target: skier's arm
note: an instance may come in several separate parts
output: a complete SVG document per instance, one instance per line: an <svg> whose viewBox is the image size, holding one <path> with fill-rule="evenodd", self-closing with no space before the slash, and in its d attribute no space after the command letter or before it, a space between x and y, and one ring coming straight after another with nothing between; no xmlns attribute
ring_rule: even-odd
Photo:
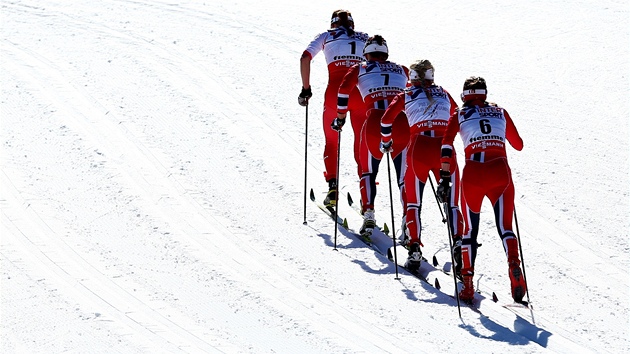
<svg viewBox="0 0 630 354"><path fill-rule="evenodd" d="M459 120L458 118L459 112L455 112L450 118L448 122L446 131L444 136L442 140L441 157L441 170L443 171L450 172L450 166L453 156L454 147L453 146L454 139L459 130Z"/></svg>
<svg viewBox="0 0 630 354"><path fill-rule="evenodd" d="M521 151L523 148L523 141L518 132L508 112L504 108L503 112L506 120L506 137L511 146L518 151Z"/></svg>
<svg viewBox="0 0 630 354"><path fill-rule="evenodd" d="M304 51L300 59L300 71L302 82L302 87L306 89L310 88L310 73L312 56L311 55L308 51Z"/></svg>
<svg viewBox="0 0 630 354"><path fill-rule="evenodd" d="M457 104L449 93L445 90L446 93L449 99L451 106L450 110L450 114L451 116L457 112L459 108Z"/></svg>
<svg viewBox="0 0 630 354"><path fill-rule="evenodd" d="M395 119L404 108L405 104L405 92L400 92L402 93L397 94L391 103L386 110L381 118L381 140L383 143L387 143L391 141L392 126Z"/></svg>
<svg viewBox="0 0 630 354"><path fill-rule="evenodd" d="M325 42L327 35L327 31L316 36L307 47L302 54L300 61L300 71L302 82L302 87L306 89L310 88L310 75L311 61L324 47Z"/></svg>
<svg viewBox="0 0 630 354"><path fill-rule="evenodd" d="M410 76L410 72L408 68L406 66L402 66L403 69L407 78L407 82L406 87L411 87L412 85L410 81L409 80Z"/></svg>
<svg viewBox="0 0 630 354"><path fill-rule="evenodd" d="M348 109L349 95L352 90L358 83L359 64L354 64L348 71L345 75L340 86L338 91L337 108L338 118L345 119Z"/></svg>

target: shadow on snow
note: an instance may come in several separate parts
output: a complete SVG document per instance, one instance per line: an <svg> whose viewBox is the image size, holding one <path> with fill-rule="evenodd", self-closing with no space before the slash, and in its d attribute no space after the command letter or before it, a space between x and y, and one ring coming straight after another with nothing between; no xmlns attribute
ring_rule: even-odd
<svg viewBox="0 0 630 354"><path fill-rule="evenodd" d="M547 347L549 338L552 333L537 326L518 316L514 321L514 330L506 327L498 323L486 316L479 314L479 322L485 329L494 334L488 335L481 334L474 324L467 324L463 322L458 326L465 330L475 337L504 342L513 345L525 345L533 341L543 347ZM421 282L423 289L434 296L430 299L424 298L419 298L416 291L410 289L401 282L404 288L402 291L409 300L416 302L422 302L446 305L450 307L456 307L456 300L445 294L431 285L425 282ZM345 236L346 240L350 240L350 243L340 245L335 243L334 236L326 233L319 232L318 236L322 238L328 247L340 249L348 249L369 248L366 244L357 238L357 235L339 226L338 230L337 241L339 241L339 236ZM386 267L374 268L369 266L365 261L353 258L352 262L359 265L365 272L378 275L391 274L393 279L395 279L395 265L384 255L372 249L375 255L382 263ZM399 267L399 274L403 274L407 276L413 276L405 270ZM467 305L462 305L462 309L466 309Z"/></svg>

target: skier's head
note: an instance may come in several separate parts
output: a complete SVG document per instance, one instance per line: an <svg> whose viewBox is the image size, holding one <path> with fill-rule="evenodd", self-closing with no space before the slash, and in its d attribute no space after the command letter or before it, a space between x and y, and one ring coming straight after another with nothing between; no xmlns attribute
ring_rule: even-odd
<svg viewBox="0 0 630 354"><path fill-rule="evenodd" d="M423 86L427 86L432 84L434 80L434 68L430 61L426 59L421 59L410 65L410 80L412 84L417 85Z"/></svg>
<svg viewBox="0 0 630 354"><path fill-rule="evenodd" d="M487 88L485 78L472 76L465 80L463 87L463 91L461 95L462 101L465 103L470 101L475 100L485 101L487 96Z"/></svg>
<svg viewBox="0 0 630 354"><path fill-rule="evenodd" d="M363 53L367 60L387 60L388 56L388 49L387 44L384 38L380 35L376 35L369 38L364 46Z"/></svg>
<svg viewBox="0 0 630 354"><path fill-rule="evenodd" d="M354 29L354 24L352 16L349 10L341 9L334 11L331 17L331 28L344 27L347 29Z"/></svg>

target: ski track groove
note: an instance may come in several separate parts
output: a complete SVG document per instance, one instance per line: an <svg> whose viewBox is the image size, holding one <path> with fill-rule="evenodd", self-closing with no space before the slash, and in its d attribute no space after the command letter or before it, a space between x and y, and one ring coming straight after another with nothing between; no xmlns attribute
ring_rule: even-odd
<svg viewBox="0 0 630 354"><path fill-rule="evenodd" d="M280 295L284 291L316 293L319 303L331 302L324 293L296 285L285 279L286 273L276 270L284 268L277 262L270 262L273 266L255 261L264 258L255 250L248 250L232 245L229 234L233 229L229 221L218 215L212 216L203 202L203 192L183 182L162 162L171 161L142 143L143 137L136 136L132 126L108 111L89 94L68 84L62 73L66 70L57 66L40 55L5 41L2 50L25 63L22 68L8 61L19 72L28 66L31 70L24 75L34 82L54 84L60 93L58 97L49 97L59 107L64 107L69 98L80 98L80 106L66 113L69 124L118 165L117 169L127 182L143 193L141 198L154 206L153 214L162 216L172 224L185 227L175 233L184 235L188 243L199 248L201 255L210 255L218 249L228 247L226 251L236 255L226 267L255 267L265 275L259 280L275 285ZM287 149L294 159L302 153L303 145L265 119L273 111L248 101L242 102L223 92L230 84L217 75L210 75L201 67L205 64L180 52L171 52L161 43L130 33L125 33L94 22L71 17L70 25L130 41L156 56L153 63L160 66L159 72L180 90L200 101L210 102L214 99L229 104L219 109L208 104L203 107L228 121L242 114L258 117L258 122L263 131L262 137L279 137L293 148ZM98 279L96 283L80 282L82 297L88 301L104 303L111 308L109 315L123 320L130 329L140 333L151 344L156 337L161 343L181 350L182 346L158 334L156 328L163 327L180 332L184 329L176 323L162 317L158 323L149 323L155 316L147 316L145 325L114 305L116 298L125 298L143 308L139 316L160 313L148 304L143 303L85 261L75 250L60 239L35 242L22 232L20 226L3 212L3 218L13 230L24 237L15 237L25 252L38 259L41 269L60 282L71 283L77 279ZM611 255L593 255L587 247L588 241L579 235L581 244L574 243L571 235L523 203L518 210L521 232L528 242L542 242L570 248L567 253L552 261L554 265L566 265L569 270L575 259L587 259L594 264L592 268L621 282L625 279L617 265L611 264ZM360 314L350 311L343 313L324 312L309 316L301 311L306 321L324 321L336 325L350 327ZM172 6L165 3L155 5L138 1L120 1L137 4L157 10L180 11L189 16L219 20L225 25L233 23L234 17L221 18L207 13L195 14L193 9ZM347 346L359 345L364 349L401 349L378 347L389 339L380 338L377 329L371 333L360 333L356 329L352 335L366 344L358 344L351 339L345 340ZM289 303L275 302L274 306L288 312L306 308L310 305L299 300ZM31 209L28 213L39 229L55 233L54 226L47 226L43 218ZM261 136L253 136L243 125L239 139L248 139L240 142L247 149ZM184 346L194 343L199 348L206 348L209 343L184 330L187 340ZM24 192L15 190L10 202L23 208L28 202ZM71 262L77 265L71 269L82 269L87 272L80 277L73 275L66 264ZM177 125L171 127L184 138L193 137L184 127ZM48 245L65 257L44 253L42 245ZM311 171L319 167L318 157L307 160ZM208 224L221 224L225 231L207 230ZM571 275L572 280L587 286L579 275ZM265 161L272 164L275 171L282 171L281 163ZM614 296L614 301L625 301L622 293L608 295ZM287 50L287 46L274 40L273 47ZM330 331L326 335L344 342L339 335ZM537 312L536 317L548 323L553 322ZM105 288L112 293L105 297L98 296ZM597 286L604 287L610 279L601 279ZM12 181L3 173L3 185ZM92 117L92 121L82 121L77 117ZM152 193L157 189L164 191L158 197ZM553 229L553 237L544 237L549 231ZM525 249L526 266L530 258ZM192 212L193 217L186 215L181 211ZM341 252L346 257L353 259L352 255ZM101 133L117 134L101 137ZM364 319L360 327L371 321ZM207 237L212 232L214 242ZM301 299L299 294L289 298ZM235 31L241 26L231 26ZM537 300L535 291L532 300ZM535 274L541 271L534 268ZM15 7L24 5L10 4ZM567 332L567 336L576 336Z"/></svg>
<svg viewBox="0 0 630 354"><path fill-rule="evenodd" d="M289 158L299 159L303 151L303 146L286 132L278 131L278 127L271 124L269 120L263 118L275 115L272 111L264 106L256 106L248 100L239 100L232 95L228 94L224 88L231 86L222 79L220 75L210 75L209 72L214 72L221 69L212 65L212 71L205 67L208 63L202 62L187 55L182 51L173 53L166 49L169 45L150 38L116 30L108 26L64 15L72 20L68 25L74 25L79 31L89 27L94 32L131 41L147 51L138 50L138 54L149 52L155 54L151 56L143 55L144 57L159 58L154 60L153 67L163 67L160 73L169 78L168 83L176 83L176 87L187 94L196 98L195 102L211 102L218 97L221 102L230 103L223 105L220 110L216 106L207 104L203 106L206 110L223 117L218 123L229 122L231 126L241 124L237 117L246 115L257 118L258 127L263 129L263 132L254 129L255 135L252 134L251 120L240 128L239 140L248 137L247 143L255 142L260 145L260 139L271 141L271 137L278 137L294 148L283 150L292 154ZM275 171L281 171L284 166L274 161L265 161L272 164ZM173 129L181 129L177 132L185 137L187 131L177 124ZM132 1L131 3L144 5L151 8L156 6L142 2ZM192 14L194 10L185 9L186 14ZM224 21L225 24L232 23L230 19ZM172 11L173 7L167 5L168 10ZM265 146L272 146L275 144L261 144ZM163 62L169 63L168 68ZM232 27L238 29L241 27Z"/></svg>
<svg viewBox="0 0 630 354"><path fill-rule="evenodd" d="M529 325L524 327L516 323L528 322L529 315L520 315L519 319L515 313L506 314L507 309L500 311L491 306L486 306L483 315L469 309L466 305L462 304L463 319L460 327L473 329L475 323L479 321L486 327L496 331L507 331L513 334L512 341L524 343L531 342L536 343L542 347L546 346L542 339L538 337L548 332L542 327ZM357 235L351 235L340 226L337 246L338 252L355 263L361 261L357 259L355 253L346 253L355 248L364 249L382 262L385 267L379 271L391 274L392 279L395 279L394 264L383 255L379 254L357 239ZM454 299L446 294L443 290L439 290L434 287L419 280L399 266L399 282L408 292L415 292L410 286L416 287L421 286L426 292L436 297L433 301L450 303L453 314L456 314L456 304ZM344 204L339 210L341 216L347 218L350 223L360 224L360 219L354 210ZM567 350L575 347L563 339L552 342L553 348ZM445 278L441 272L436 272L439 276L444 284ZM406 256L399 254L399 259ZM449 287L450 283L446 283L445 288Z"/></svg>
<svg viewBox="0 0 630 354"><path fill-rule="evenodd" d="M30 254L41 252L44 258L38 256L38 260L46 269L50 268L56 270L53 274L59 281L72 284L79 279L80 290L83 297L106 305L113 310L108 315L120 320L141 336L153 335L149 343L157 340L163 345L174 350L183 344L174 344L184 338L190 344L204 350L214 351L213 346L199 339L196 335L165 318L158 312L139 300L106 277L78 254L74 249L63 242L56 233L55 228L48 225L43 218L30 208L27 209L30 214L29 220L39 225L38 232L26 234L22 232L24 226L13 224L15 229L22 235L21 245ZM47 84L57 85L59 92L69 93L72 98L81 98L85 101L79 106L84 108L74 112L68 109L65 116L69 120L69 125L82 132L82 136L87 137L100 149L116 151L109 156L120 156L134 151L138 156L134 161L148 160L155 164L155 159L149 154L139 150L136 142L125 142L121 136L102 138L98 137L98 125L106 125L104 120L89 122L81 121L78 117L91 117L94 110L102 115L102 107L90 104L89 99L69 85L56 67L38 55L17 50L14 46L6 46L2 49L15 48L12 54L20 59L15 62L23 62L25 67L29 67L31 72L22 74L43 86ZM21 200L19 191L13 190L13 203L18 211L17 205L29 205L25 200ZM73 101L55 97L47 97L59 108L64 106L63 102ZM50 240L40 239L32 242L29 238L38 234L49 234L54 236ZM127 176L129 181L144 181L148 174ZM13 185L3 172L3 191ZM168 173L159 170L160 165L158 163L158 171L149 176L159 179ZM100 130L100 133L119 131L115 126ZM130 307L124 310L116 307L119 302ZM143 186L149 197L151 186ZM55 253L61 254L59 258L52 259ZM138 329L130 320L143 327ZM125 168L124 171L136 171L131 168ZM170 338L172 333L177 333L176 337ZM18 72L23 68L13 67ZM159 332L151 328L162 328ZM117 150L114 144L120 144ZM156 332L165 333L160 336ZM150 168L151 164L143 167ZM48 247L55 249L51 252ZM141 320L147 321L142 325ZM122 303L118 299L125 299ZM101 295L108 294L107 298Z"/></svg>
<svg viewBox="0 0 630 354"><path fill-rule="evenodd" d="M59 108L64 106L63 102L78 102L74 111L66 107L64 115L68 121L68 126L79 131L81 136L87 137L89 142L106 156L120 157L125 156L124 160L137 162L148 161L138 166L134 166L129 163L118 169L128 182L137 185L136 189L145 192L141 199L152 200L154 205L160 200L173 200L172 204L175 208L171 210L155 210L153 214L172 215L180 214L175 209L191 210L200 209L195 212L199 225L191 226L190 230L181 230L182 235L199 234L199 230L210 224L221 224L225 226L229 223L224 220L206 221L207 213L199 204L186 197L187 192L172 176L153 154L122 124L111 123L116 120L110 112L109 119L93 119L88 122L78 117L103 116L107 113L101 105L83 91L72 87L62 75L63 70L36 53L17 48L14 43L10 43L5 49L11 48L12 56L21 58L15 62L25 62L32 72L23 74L33 81L41 81L40 85L50 84L58 88L53 91L64 93L68 97L47 97ZM118 286L114 286L110 280L79 256L72 248L65 244L56 244L56 252L64 256L57 261L52 260L47 253L43 255L48 259L39 259L38 261L57 270L56 278L61 282L71 283L76 279L99 279L94 284L88 280L79 283L84 298L103 303L112 309L108 315L119 320L127 318L125 325L146 337L148 332L155 337L148 342L157 339L164 345L173 349L191 344L203 350L210 350L210 344L203 342L191 332L182 333L182 329L178 324L165 319L161 316L152 316L147 314L160 315L154 310ZM360 346L367 351L375 348L392 350L401 348L395 348L377 332L365 333L362 329L368 323L356 324L360 314L349 311L343 313L323 313L311 319L312 322L326 321L349 330L342 336L329 330L328 335L346 343L350 347ZM239 258L234 258L231 267L242 267L243 259L247 259L247 251L234 246L229 241L221 243L221 247L234 254L240 254ZM189 238L189 242L210 254L214 253L218 247L214 244L208 247L206 239ZM133 311L118 309L115 305L122 297L124 304L134 304L142 309L134 319ZM277 273L269 267L257 262L246 267L261 270L269 274ZM287 312L292 312L300 305L290 306L277 301L275 305ZM44 253L35 244L31 246L21 243L31 254L38 251ZM183 219L174 220L171 215L172 225L184 225L192 223ZM280 282L286 287L298 291L293 284L279 281L280 277L274 276L274 282ZM160 197L150 195L156 186L162 186ZM158 332L179 334L174 338L159 337ZM68 268L62 260L67 258L73 260L74 267ZM72 269L92 270L80 275L75 274ZM182 337L187 339L184 343L174 343L168 342ZM323 303L331 302L323 294L318 299ZM70 277L60 277L59 272L73 275ZM168 323L154 322L155 318L160 318ZM100 136L116 132L113 136ZM50 227L48 233L55 233ZM140 318L148 322L141 323ZM153 328L165 328L160 331ZM218 236L215 229L213 236ZM302 296L294 296L297 300ZM169 206L161 205L163 209ZM64 243L57 238L58 243ZM356 328L353 334L351 328ZM309 291L311 298L313 293Z"/></svg>
<svg viewBox="0 0 630 354"><path fill-rule="evenodd" d="M3 224L9 231L3 237L12 237L11 244L18 244L24 254L37 261L28 264L39 264L37 271L47 281L58 284L64 283L78 293L82 304L89 307L105 308L105 320L109 317L121 322L130 330L144 338L143 345L154 350L166 348L173 351L181 351L182 339L186 338L186 343L204 351L218 351L209 343L205 342L188 330L165 318L162 314L141 301L95 268L72 248L56 235L56 233L28 203L19 197L19 192L13 188L9 189L12 184L6 175L2 173L3 194L11 199L4 199L13 211L21 211L29 216L27 220L14 220L2 210ZM53 236L48 238L41 237L44 235Z"/></svg>

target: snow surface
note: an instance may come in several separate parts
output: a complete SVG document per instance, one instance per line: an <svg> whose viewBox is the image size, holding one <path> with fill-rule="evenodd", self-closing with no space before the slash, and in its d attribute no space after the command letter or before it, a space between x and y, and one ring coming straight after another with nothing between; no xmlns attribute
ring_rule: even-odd
<svg viewBox="0 0 630 354"><path fill-rule="evenodd" d="M252 352L261 353L444 352L630 352L629 278L629 138L630 8L626 0L444 1L433 2L404 0L381 4L356 1L192 1L104 0L100 1L2 0L1 5L1 268L1 352L18 352ZM315 35L325 30L332 10L350 8L359 30L382 35L388 40L391 60L406 65L425 57L435 64L437 81L457 97L466 76L481 75L488 81L489 98L508 109L525 141L523 152L508 151L517 191L516 206L536 324L519 320L506 324L509 312L499 310L487 318L464 306L460 320L454 300L402 271L397 281L393 264L341 229L337 237L337 251L333 251L334 226L310 200L306 206L307 225L303 226L305 137L307 141L307 184L322 201L327 187L323 178L321 112L327 72L321 53L312 63L313 96L305 135L305 108L298 106L300 54ZM477 275L503 299L509 298L507 267L487 200L483 208ZM423 215L425 254L448 260L446 231L434 201L426 197ZM352 131L343 130L341 186L358 200L358 182L351 153ZM378 177L377 220L391 224L385 163ZM340 213L357 229L360 216L342 202ZM395 228L400 224L400 204L395 201Z"/></svg>

